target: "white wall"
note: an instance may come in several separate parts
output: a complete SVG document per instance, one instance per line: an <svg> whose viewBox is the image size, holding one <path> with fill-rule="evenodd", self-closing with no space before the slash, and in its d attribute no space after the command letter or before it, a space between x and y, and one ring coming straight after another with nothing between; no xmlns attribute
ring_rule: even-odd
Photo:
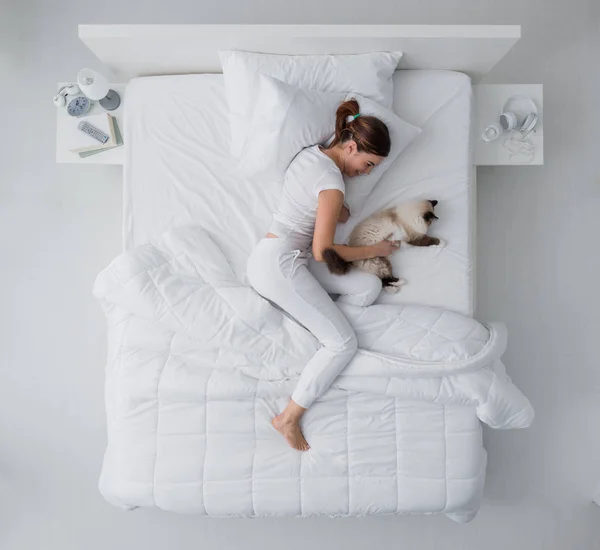
<svg viewBox="0 0 600 550"><path fill-rule="evenodd" d="M598 0L441 0L416 2L392 0L343 0L129 1L3 0L0 13L0 253L0 302L2 306L0 358L0 546L3 550L64 550L233 548L238 542L245 548L358 548L584 550L600 548L600 510L589 502L600 477L600 365L593 351L600 337L600 306L598 296L600 205L599 9ZM143 510L127 514L104 503L96 488L105 437L103 402L104 320L90 292L95 274L120 251L121 175L116 167L83 167L54 164L54 108L50 100L57 81L73 79L79 67L101 68L76 37L77 23L521 23L524 37L486 81L541 83L545 85L545 167L493 168L479 171L479 317L506 321L511 335L506 361L515 380L530 397L538 413L534 427L522 432L485 432L490 458L485 504L475 522L461 527L442 517L287 520L212 520Z"/></svg>

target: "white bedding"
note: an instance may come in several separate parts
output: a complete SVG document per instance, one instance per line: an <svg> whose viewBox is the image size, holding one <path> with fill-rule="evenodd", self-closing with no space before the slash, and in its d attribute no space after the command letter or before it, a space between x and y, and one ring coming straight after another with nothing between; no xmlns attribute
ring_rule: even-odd
<svg viewBox="0 0 600 550"><path fill-rule="evenodd" d="M486 415L486 399L498 386L475 383L459 400L444 378L399 382L376 362L368 364L379 377L352 376L349 369L333 389L308 411L304 428L313 447L312 456L294 453L271 428L269 419L283 407L295 382L293 377L273 385L237 373L232 377L222 372L244 366L243 350L252 341L244 331L233 334L230 347L189 343L189 328L197 326L199 336L213 325L196 321L216 307L221 320L231 315L231 309L215 305L215 296L223 297L222 288L201 304L188 300L187 289L207 277L207 268L234 294L233 309L258 298L251 290L236 286L245 282L246 259L253 246L264 235L279 197L281 182L247 181L229 154L229 127L221 75L192 75L136 79L129 84L125 126L124 245L128 252L101 275L95 289L109 320L109 351L106 392L109 440L100 487L108 501L126 507L155 505L169 510L219 515L357 515L381 513L445 513L460 521L470 520L478 509L485 477L486 456L477 417L494 425L494 415ZM439 200L435 233L447 241L446 249L403 249L393 258L397 270L409 282L397 296L381 296L380 302L417 303L472 315L472 222L474 207L470 178L469 137L471 85L465 75L444 71L399 71L395 77L395 110L402 118L424 130L379 182L362 215L415 196ZM372 337L388 327L414 328L411 334L386 333L383 352L397 355L406 341L424 330L429 353L448 335L463 338L466 325L454 321L444 326L444 336L437 337L436 313L396 325L409 310L384 310L381 305L370 308L358 341L361 348L374 349ZM525 426L531 419L530 405L521 403L524 416L502 416L503 401L491 401L499 405L500 427ZM126 265L142 278L152 272L151 282L131 289L118 277ZM183 304L184 334L163 322ZM284 341L287 350L311 345L297 335ZM203 228L200 238L191 228L162 237L170 229L189 225ZM173 234L178 237L183 256L172 257ZM338 232L342 240L359 220L353 219ZM519 405L509 400L504 413ZM176 259L164 266L164 255ZM212 448L204 447L210 435ZM141 246L151 241L159 246Z"/></svg>
<svg viewBox="0 0 600 550"><path fill-rule="evenodd" d="M135 79L129 84L125 128L126 158L124 176L124 242L126 250L155 239L172 227L201 223L224 251L238 277L244 282L246 260L250 251L268 227L279 196L281 182L249 182L229 155L229 125L222 75L189 75ZM395 269L409 282L397 295L382 294L378 303L415 303L441 307L468 314L473 314L473 223L475 204L470 178L470 123L471 83L464 74L447 71L397 71L394 77L394 109L404 120L422 128L421 134L384 175L362 212L363 217L376 210L409 198L420 197L440 200L436 212L440 218L432 232L446 239L447 248L404 249L394 256ZM358 220L351 218L337 233L342 241Z"/></svg>
<svg viewBox="0 0 600 550"><path fill-rule="evenodd" d="M108 318L110 339L106 386L107 392L108 445L99 488L110 503L129 508L155 505L167 510L216 516L359 515L382 513L445 513L459 522L473 519L480 502L486 463L477 418L495 428L524 428L532 422L533 410L524 395L511 383L500 360L506 344L503 326L484 326L468 316L424 306L377 305L366 308L344 304L340 306L357 335L359 350L329 390L307 411L302 427L312 449L304 453L295 452L270 425L270 419L284 407L303 367L320 345L309 332L236 279L228 261L206 232L196 226L172 230L154 243L135 248L115 259L97 278L94 291Z"/></svg>

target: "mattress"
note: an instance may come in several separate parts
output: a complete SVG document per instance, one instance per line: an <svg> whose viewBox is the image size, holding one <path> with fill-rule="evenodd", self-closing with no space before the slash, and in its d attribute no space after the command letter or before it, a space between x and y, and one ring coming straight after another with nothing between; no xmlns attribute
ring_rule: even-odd
<svg viewBox="0 0 600 550"><path fill-rule="evenodd" d="M282 183L277 181L253 181L245 177L243 169L229 155L229 124L222 75L184 75L134 79L129 85L125 125L126 158L124 172L124 248L128 249L155 240L167 230L186 225L201 225L224 252L239 280L244 282L246 261L251 250L268 228L279 197ZM471 82L465 74L448 71L397 71L394 77L394 110L405 120L423 129L421 135L407 148L379 182L362 212L361 217L401 201L416 198L438 199L436 213L440 217L431 233L447 241L446 248L403 248L392 257L395 271L409 282L397 295L382 293L377 303L412 303L440 307L471 315L474 308L474 186L471 180L470 144L471 104ZM338 229L337 242L343 242L359 219L352 218Z"/></svg>

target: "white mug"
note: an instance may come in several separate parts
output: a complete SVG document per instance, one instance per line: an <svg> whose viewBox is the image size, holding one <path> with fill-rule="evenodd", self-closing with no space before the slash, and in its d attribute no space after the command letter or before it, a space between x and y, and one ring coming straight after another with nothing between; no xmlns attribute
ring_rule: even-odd
<svg viewBox="0 0 600 550"><path fill-rule="evenodd" d="M484 141L489 142L493 141L500 136L503 132L503 128L499 123L495 122L486 127L481 136Z"/></svg>

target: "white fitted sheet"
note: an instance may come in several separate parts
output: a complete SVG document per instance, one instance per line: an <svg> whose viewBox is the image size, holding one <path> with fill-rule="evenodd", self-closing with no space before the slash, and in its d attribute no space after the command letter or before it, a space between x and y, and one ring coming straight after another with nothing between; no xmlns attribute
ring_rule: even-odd
<svg viewBox="0 0 600 550"><path fill-rule="evenodd" d="M246 260L253 247L267 230L280 193L281 182L249 181L229 155L229 124L222 75L186 75L135 79L129 84L125 126L126 157L124 171L124 244L126 249L157 239L166 229L189 224L200 224L208 231L225 253L239 279L245 281ZM474 217L475 208L470 159L471 82L464 74L448 71L398 71L395 76L394 109L403 119L422 128L422 133L401 155L379 182L363 210L361 217L404 200L420 197L439 200L436 212L440 218L431 232L447 241L446 248L404 248L393 256L395 271L409 282L397 295L382 293L378 301L382 303L404 302L436 306L473 314ZM351 218L338 232L338 243L344 239L359 220Z"/></svg>

